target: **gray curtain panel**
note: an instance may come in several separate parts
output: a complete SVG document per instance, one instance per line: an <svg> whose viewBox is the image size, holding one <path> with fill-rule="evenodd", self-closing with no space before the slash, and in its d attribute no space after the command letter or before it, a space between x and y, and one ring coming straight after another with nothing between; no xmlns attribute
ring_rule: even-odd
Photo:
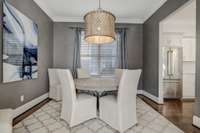
<svg viewBox="0 0 200 133"><path fill-rule="evenodd" d="M127 51L127 41L126 30L128 29L124 28L119 28L115 31L118 33L119 37L118 42L117 41L118 45L119 49L118 47L119 57L119 68L123 69L127 69L128 67L127 54L128 56Z"/></svg>
<svg viewBox="0 0 200 133"><path fill-rule="evenodd" d="M126 30L128 29L124 28L117 28L116 31L118 37L116 37L117 41L119 58L118 63L119 61L119 68L123 69L127 69L128 68L127 55L127 41ZM76 28L75 29L75 44L74 48L73 63L72 73L75 79L76 77L77 79L77 68L80 68L81 66L80 55L81 39L81 33L83 29L78 27Z"/></svg>
<svg viewBox="0 0 200 133"><path fill-rule="evenodd" d="M81 31L82 29L77 27L76 29L75 27L75 43L73 44L75 44L74 48L73 63L72 73L74 78L77 78L77 68L80 68L80 63L81 65L80 60L80 51L81 37Z"/></svg>

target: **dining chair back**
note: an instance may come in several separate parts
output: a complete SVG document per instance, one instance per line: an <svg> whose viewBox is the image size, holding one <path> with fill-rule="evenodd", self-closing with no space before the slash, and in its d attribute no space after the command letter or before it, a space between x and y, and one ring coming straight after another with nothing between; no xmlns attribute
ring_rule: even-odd
<svg viewBox="0 0 200 133"><path fill-rule="evenodd" d="M53 99L57 101L60 101L62 98L61 86L60 86L61 84L58 76L58 72L57 70L59 69L55 69L51 68L53 69L48 69L49 83L49 88L50 86L49 91L49 98Z"/></svg>
<svg viewBox="0 0 200 133"><path fill-rule="evenodd" d="M123 70L126 70L124 69L115 69L115 70L114 74L117 79L120 80L123 72Z"/></svg>
<svg viewBox="0 0 200 133"><path fill-rule="evenodd" d="M118 92L117 96L108 95L101 98L100 99L100 119L107 123L109 125L113 128L117 130L121 133L122 133L133 126L139 121L137 121L136 110L136 97L139 79L140 78L141 70L123 70L123 71L119 85Z"/></svg>
<svg viewBox="0 0 200 133"><path fill-rule="evenodd" d="M13 126L12 128L13 124L13 113L14 113L12 109L0 109L0 132L3 133L12 133L13 129Z"/></svg>
<svg viewBox="0 0 200 133"><path fill-rule="evenodd" d="M72 75L70 71L70 70L65 69L61 70L62 69L58 70L59 78L61 83L62 93L63 97L62 95L63 100L62 101L61 118L63 118L69 123L70 123L72 115L73 107L75 103L76 97L75 87Z"/></svg>
<svg viewBox="0 0 200 133"><path fill-rule="evenodd" d="M64 69L62 70L58 70L58 72L61 84L62 92L62 102L61 115L61 119L65 120L69 125L69 127L72 127L77 125L85 121L96 117L96 97L91 96L86 94L76 94L76 90L73 78L71 73L70 70Z"/></svg>
<svg viewBox="0 0 200 133"><path fill-rule="evenodd" d="M136 108L136 99L137 91L139 80L141 74L141 70L124 70L120 81L119 87L117 100L118 100L119 115L121 126L124 128L122 129L126 129L130 127L134 124L137 123Z"/></svg>
<svg viewBox="0 0 200 133"><path fill-rule="evenodd" d="M78 68L77 70L78 78L90 78L90 76L89 71L83 68Z"/></svg>

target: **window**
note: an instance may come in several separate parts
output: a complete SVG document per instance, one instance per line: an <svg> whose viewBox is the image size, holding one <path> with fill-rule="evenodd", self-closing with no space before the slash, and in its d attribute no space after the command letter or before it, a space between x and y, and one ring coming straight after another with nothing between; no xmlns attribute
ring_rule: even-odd
<svg viewBox="0 0 200 133"><path fill-rule="evenodd" d="M113 75L114 73L114 69L118 67L119 65L118 59L119 59L118 49L117 42L119 39L119 35L116 35L116 40L110 44L103 44L99 45L95 44L87 44L87 43L84 39L84 31L82 31L81 34L81 47L80 51L81 63L81 67L87 69L90 73L92 75Z"/></svg>

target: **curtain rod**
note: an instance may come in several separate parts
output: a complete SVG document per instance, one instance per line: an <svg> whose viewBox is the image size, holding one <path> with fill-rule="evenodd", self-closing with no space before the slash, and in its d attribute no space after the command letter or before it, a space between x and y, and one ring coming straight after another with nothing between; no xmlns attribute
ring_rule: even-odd
<svg viewBox="0 0 200 133"><path fill-rule="evenodd" d="M82 27L77 27L73 26L75 27L68 27L71 29L77 29L75 28L86 29Z"/></svg>
<svg viewBox="0 0 200 133"><path fill-rule="evenodd" d="M73 29L79 28L83 30L86 28L82 27L77 27L79 26L75 27L77 26L73 26L68 28ZM121 29L131 29L127 27L117 27L115 28L116 30Z"/></svg>

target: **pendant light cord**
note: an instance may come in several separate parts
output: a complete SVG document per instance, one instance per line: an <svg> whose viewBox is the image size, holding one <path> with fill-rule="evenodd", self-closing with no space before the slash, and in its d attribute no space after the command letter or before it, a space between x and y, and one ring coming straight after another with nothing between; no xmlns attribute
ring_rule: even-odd
<svg viewBox="0 0 200 133"><path fill-rule="evenodd" d="M101 0L99 0L99 9L101 9Z"/></svg>

